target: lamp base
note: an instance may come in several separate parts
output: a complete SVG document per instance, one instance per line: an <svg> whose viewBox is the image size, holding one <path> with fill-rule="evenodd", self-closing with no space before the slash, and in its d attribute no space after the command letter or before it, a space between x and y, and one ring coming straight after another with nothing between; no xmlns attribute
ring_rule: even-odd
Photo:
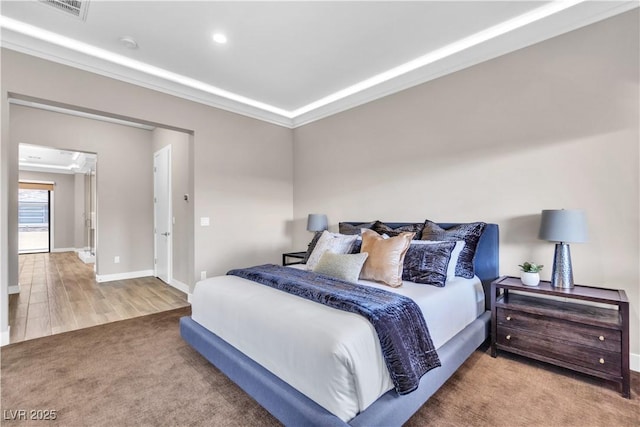
<svg viewBox="0 0 640 427"><path fill-rule="evenodd" d="M557 243L555 248L554 261L551 282L552 286L557 288L570 289L574 287L570 249L569 244L565 243Z"/></svg>

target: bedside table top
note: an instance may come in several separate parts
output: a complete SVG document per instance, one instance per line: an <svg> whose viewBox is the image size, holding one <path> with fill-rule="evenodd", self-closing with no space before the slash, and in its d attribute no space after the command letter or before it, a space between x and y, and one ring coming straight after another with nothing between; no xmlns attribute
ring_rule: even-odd
<svg viewBox="0 0 640 427"><path fill-rule="evenodd" d="M611 289L587 286L577 285L570 289L552 287L550 281L540 281L539 286L527 286L522 284L520 278L509 276L503 276L492 282L492 286L499 288L523 291L534 293L572 298L595 302L610 303L628 303L628 299L624 290Z"/></svg>
<svg viewBox="0 0 640 427"><path fill-rule="evenodd" d="M299 252L293 252L283 253L283 256L286 256L296 258L304 258L306 254L306 251L301 251Z"/></svg>

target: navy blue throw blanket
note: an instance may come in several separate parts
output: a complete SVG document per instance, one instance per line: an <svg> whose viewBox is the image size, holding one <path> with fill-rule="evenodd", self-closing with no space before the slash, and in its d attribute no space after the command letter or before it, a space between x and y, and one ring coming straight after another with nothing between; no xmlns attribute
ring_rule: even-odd
<svg viewBox="0 0 640 427"><path fill-rule="evenodd" d="M401 295L376 288L348 282L328 276L306 271L268 264L244 269L231 270L227 274L237 276L275 288L279 290L341 310L362 315L374 326L380 341L384 358L396 391L400 394L408 394L418 387L420 378L431 369L442 365L434 347L421 310L413 300Z"/></svg>

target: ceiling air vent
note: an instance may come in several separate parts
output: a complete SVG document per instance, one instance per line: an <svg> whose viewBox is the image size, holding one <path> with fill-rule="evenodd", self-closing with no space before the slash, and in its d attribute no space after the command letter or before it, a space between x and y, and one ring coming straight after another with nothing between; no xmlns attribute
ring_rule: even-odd
<svg viewBox="0 0 640 427"><path fill-rule="evenodd" d="M66 14L71 15L85 21L89 0L39 0L40 3L48 5Z"/></svg>

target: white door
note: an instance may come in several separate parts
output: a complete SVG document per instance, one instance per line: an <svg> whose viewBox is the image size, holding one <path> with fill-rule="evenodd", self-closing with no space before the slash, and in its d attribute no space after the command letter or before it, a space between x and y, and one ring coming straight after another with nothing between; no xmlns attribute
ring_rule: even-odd
<svg viewBox="0 0 640 427"><path fill-rule="evenodd" d="M171 146L166 146L154 154L154 236L155 258L155 276L169 285L171 280L172 254L172 223L171 200Z"/></svg>

